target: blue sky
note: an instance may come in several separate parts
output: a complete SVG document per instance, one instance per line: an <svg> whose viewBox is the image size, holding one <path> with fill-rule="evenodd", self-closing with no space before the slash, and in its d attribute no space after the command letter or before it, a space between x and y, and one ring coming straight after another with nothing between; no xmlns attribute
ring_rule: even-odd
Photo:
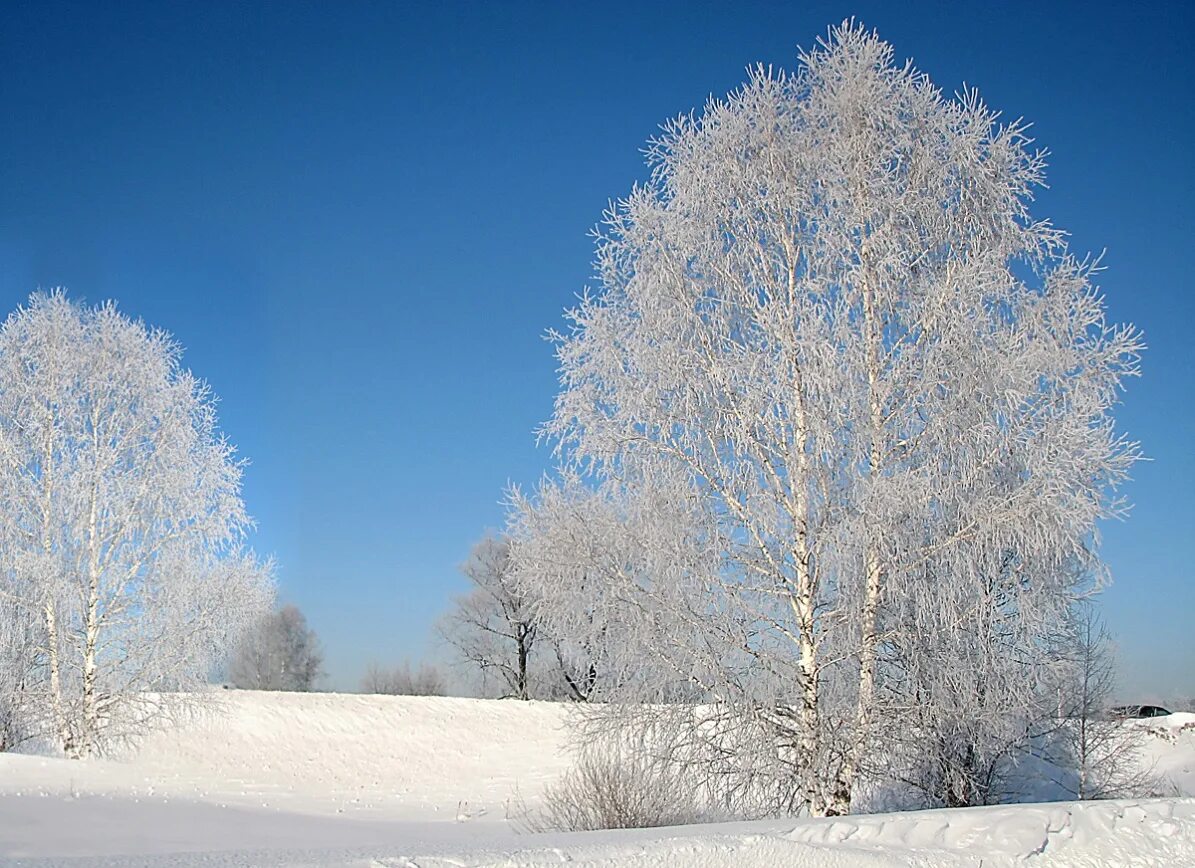
<svg viewBox="0 0 1195 868"><path fill-rule="evenodd" d="M857 15L949 91L966 81L1009 116L1031 119L1039 142L1052 151L1050 183L1036 210L1070 231L1076 250L1107 250L1103 282L1112 317L1142 326L1151 349L1118 418L1150 457L1126 492L1136 505L1131 520L1103 529L1116 584L1106 595L1106 616L1120 642L1129 694L1195 693L1195 585L1192 567L1195 414L1191 354L1192 296L1186 255L1193 233L1193 15L1189 5L1053 4L686 3L682 4L354 3L9 3L0 37L0 307L10 311L35 288L63 285L87 300L117 299L125 311L172 331L186 348L186 361L221 396L222 425L249 460L245 497L259 524L254 546L277 556L282 596L301 605L326 644L330 687L352 688L368 663L437 654L430 625L464 586L455 568L484 529L502 523L501 495L508 482L533 482L551 459L533 437L555 394L554 362L543 335L590 277L591 229L606 203L645 175L640 149L662 121L736 87L755 61L795 67L796 50L848 15Z"/></svg>

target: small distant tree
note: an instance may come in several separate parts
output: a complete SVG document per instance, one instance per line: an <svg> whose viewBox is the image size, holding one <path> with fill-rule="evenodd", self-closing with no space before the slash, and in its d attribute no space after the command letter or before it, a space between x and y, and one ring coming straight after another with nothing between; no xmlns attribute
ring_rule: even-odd
<svg viewBox="0 0 1195 868"><path fill-rule="evenodd" d="M413 671L409 663L405 662L389 670L377 664L371 664L361 682L361 692L369 694L420 696L441 696L446 694L446 687L443 677L438 668L429 664L422 663Z"/></svg>
<svg viewBox="0 0 1195 868"><path fill-rule="evenodd" d="M361 681L360 686L360 692L367 694L390 694L391 676L391 671L375 663L371 663Z"/></svg>
<svg viewBox="0 0 1195 868"><path fill-rule="evenodd" d="M535 692L531 683L533 658L539 632L531 598L514 585L509 570L509 540L487 536L475 545L461 570L474 586L470 592L456 599L452 611L441 620L438 631L464 662L477 667L483 679L497 681L501 696L525 700L533 698Z"/></svg>
<svg viewBox="0 0 1195 868"><path fill-rule="evenodd" d="M316 633L308 625L305 617L295 605L287 605L263 618L242 644L233 659L229 671L230 679L237 688L245 689L307 692L312 690L322 673L323 653Z"/></svg>
<svg viewBox="0 0 1195 868"><path fill-rule="evenodd" d="M574 475L566 472L560 483L544 483L532 498L516 488L509 491L512 574L509 580L519 593L535 598L543 656L552 658L551 698L590 703L612 710L610 703L631 694L636 700L628 704L649 713L677 700L696 701L708 695L704 685L693 686L695 674L690 662L663 661L658 653L676 641L663 627L668 623L640 601L624 595L609 580L609 575L650 579L653 558L679 567L685 555L667 536L679 501L663 498L634 515L620 492L593 492ZM639 525L639 516L650 516L650 520Z"/></svg>
<svg viewBox="0 0 1195 868"><path fill-rule="evenodd" d="M0 752L9 751L36 732L38 724L36 717L37 675L35 659L39 624L32 614L0 597Z"/></svg>
<svg viewBox="0 0 1195 868"><path fill-rule="evenodd" d="M475 545L460 570L474 585L470 592L455 599L452 610L441 619L438 629L441 636L455 651L460 661L480 673L483 687L501 698L588 701L598 686L603 662L595 647L600 641L590 634L574 642L566 631L548 632L536 611L543 597L529 592L527 584L516 582L510 563L510 538L486 536Z"/></svg>
<svg viewBox="0 0 1195 868"><path fill-rule="evenodd" d="M588 642L584 640L570 643L554 640L551 644L563 687L563 698L578 702L588 702L593 696L599 682L598 674L599 660L597 655L592 653Z"/></svg>
<svg viewBox="0 0 1195 868"><path fill-rule="evenodd" d="M1152 794L1158 785L1150 768L1146 766L1137 734L1110 717L1109 708L1116 685L1114 645L1102 619L1091 603L1085 603L1076 612L1072 655L1073 676L1062 701L1063 726L1059 734L1064 749L1060 765L1072 767L1074 774L1073 793L1080 799L1095 799L1137 797Z"/></svg>

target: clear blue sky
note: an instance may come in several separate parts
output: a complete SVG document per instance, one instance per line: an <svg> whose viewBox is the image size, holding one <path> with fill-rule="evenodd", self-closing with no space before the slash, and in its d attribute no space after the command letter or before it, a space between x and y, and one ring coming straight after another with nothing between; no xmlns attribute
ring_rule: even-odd
<svg viewBox="0 0 1195 868"><path fill-rule="evenodd" d="M1119 420L1151 457L1127 492L1137 505L1130 521L1104 529L1116 583L1106 598L1108 620L1120 639L1127 674L1143 692L1195 692L1195 591L1192 567L1195 416L1191 354L1193 307L1188 265L1193 233L1193 18L1190 5L1083 4L643 3L19 3L9 1L0 35L0 308L11 310L34 288L62 285L90 301L117 298L124 310L170 330L186 346L186 362L221 395L223 426L249 460L244 494L259 524L254 546L277 556L282 595L302 607L326 644L331 687L352 688L367 663L435 653L429 626L463 585L455 569L484 528L501 524L500 496L507 481L533 482L551 458L531 432L549 414L555 390L554 362L542 336L589 278L592 246L587 234L606 203L645 175L640 149L661 121L735 87L755 61L794 67L796 50L848 15L857 15L950 91L965 80L1005 113L1033 120L1039 142L1053 150L1051 182L1037 210L1071 231L1076 249L1107 250L1104 284L1113 318L1142 326L1150 346L1143 379L1133 382Z"/></svg>

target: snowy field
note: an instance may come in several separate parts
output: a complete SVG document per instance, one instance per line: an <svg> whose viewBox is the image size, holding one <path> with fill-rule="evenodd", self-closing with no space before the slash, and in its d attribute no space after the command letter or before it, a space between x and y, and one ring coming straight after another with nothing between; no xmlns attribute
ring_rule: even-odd
<svg viewBox="0 0 1195 868"><path fill-rule="evenodd" d="M0 862L18 865L199 865L436 866L611 864L642 866L996 866L1195 865L1195 714L1132 723L1157 771L1171 782L1178 797L1135 801L1052 804L865 816L833 820L786 820L630 831L540 835L520 834L508 818L520 800L534 807L544 785L567 769L568 705L441 698L230 692L217 695L218 707L109 760L80 762L23 755L0 754Z"/></svg>

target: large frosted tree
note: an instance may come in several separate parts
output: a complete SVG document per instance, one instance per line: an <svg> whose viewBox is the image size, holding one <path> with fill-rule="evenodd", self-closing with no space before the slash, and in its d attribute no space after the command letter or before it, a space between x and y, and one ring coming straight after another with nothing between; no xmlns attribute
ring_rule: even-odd
<svg viewBox="0 0 1195 868"><path fill-rule="evenodd" d="M240 495L241 465L216 423L215 400L207 386L180 365L180 349L168 335L122 315L111 303L89 308L57 292L35 295L0 326L0 509L5 517L0 558L0 587L6 605L21 610L24 631L36 623L31 668L21 683L24 704L34 699L66 752L84 756L99 750L102 735L136 727L160 708L154 692L184 690L206 679L211 669L269 605L273 593L270 571L241 547L250 522Z"/></svg>
<svg viewBox="0 0 1195 868"><path fill-rule="evenodd" d="M689 686L714 702L679 742L721 782L770 791L773 808L847 812L864 759L892 728L877 729L877 716L902 713L934 650L907 639L931 625L949 625L950 668L968 668L967 643L998 621L1016 626L991 635L983 653L1033 656L1060 627L1072 602L1103 576L1096 554L1096 521L1120 511L1111 494L1137 456L1114 430L1110 414L1123 378L1136 372L1140 340L1134 329L1107 324L1092 262L1071 255L1062 232L1029 212L1034 190L1043 183L1044 160L1018 123L1002 123L972 90L949 99L875 35L847 22L803 57L795 75L757 68L740 90L668 125L649 150L652 177L609 211L597 243L597 285L569 314L570 328L557 338L562 388L544 433L557 443L566 482L514 500L512 557L551 630L559 620L579 637L621 634L611 654L639 656L658 677L622 679L621 699L638 700ZM601 617L576 618L598 598Z"/></svg>

